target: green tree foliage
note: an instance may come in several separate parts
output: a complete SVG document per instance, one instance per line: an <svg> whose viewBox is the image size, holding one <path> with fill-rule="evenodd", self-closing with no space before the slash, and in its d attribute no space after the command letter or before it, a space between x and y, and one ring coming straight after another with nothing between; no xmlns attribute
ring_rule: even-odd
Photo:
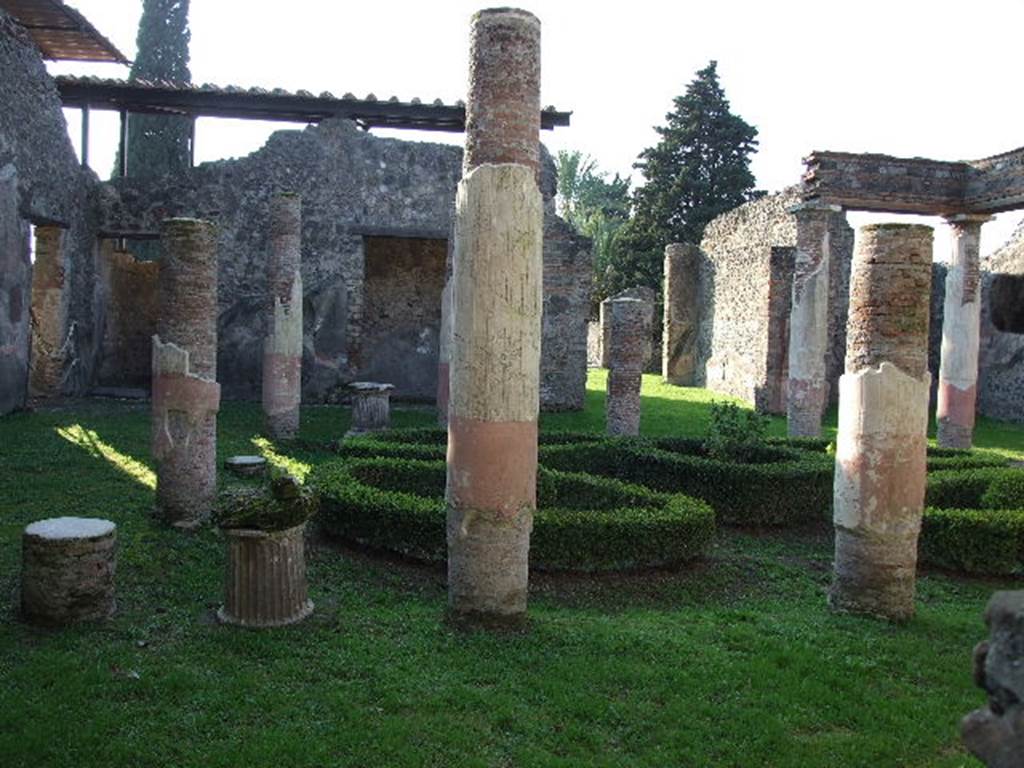
<svg viewBox="0 0 1024 768"><path fill-rule="evenodd" d="M130 72L130 80L167 81L178 83L190 83L189 58L190 31L188 25L189 0L144 0L137 40L137 53ZM190 164L189 148L190 118L180 117L133 114L129 117L127 144L127 171L130 176L156 176L188 168ZM115 174L120 168L120 155L115 164Z"/></svg>
<svg viewBox="0 0 1024 768"><path fill-rule="evenodd" d="M618 258L618 237L630 216L630 179L620 177L617 173L610 179L607 173L599 170L595 159L578 151L560 150L556 157L559 214L575 227L577 231L593 240L594 280L593 301L598 303L608 295L608 285L615 272L615 263Z"/></svg>
<svg viewBox="0 0 1024 768"><path fill-rule="evenodd" d="M615 265L617 275L615 289L640 284L660 290L664 246L673 242L699 243L706 225L715 217L761 195L754 190L755 180L749 168L751 157L757 146L757 129L732 112L718 78L715 61L711 61L687 87L685 94L674 99L674 110L666 115L666 125L655 128L661 138L657 144L641 152L635 167L643 173L647 183L635 190L633 198L633 217L621 234L620 258Z"/></svg>

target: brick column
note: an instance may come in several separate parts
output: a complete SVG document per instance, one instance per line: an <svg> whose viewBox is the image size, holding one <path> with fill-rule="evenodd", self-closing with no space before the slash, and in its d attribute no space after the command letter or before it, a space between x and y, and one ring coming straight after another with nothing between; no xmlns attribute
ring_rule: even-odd
<svg viewBox="0 0 1024 768"><path fill-rule="evenodd" d="M63 251L63 229L53 226L36 226L35 231L35 262L33 268L31 310L32 344L29 388L30 394L36 397L53 397L60 394L64 354L64 329L65 315L63 298L64 280Z"/></svg>
<svg viewBox="0 0 1024 768"><path fill-rule="evenodd" d="M947 219L952 231L952 256L946 275L940 368L938 385L937 430L938 445L945 447L969 449L972 444L977 386L980 331L980 276L979 245L981 225L992 218L984 215L958 215Z"/></svg>
<svg viewBox="0 0 1024 768"><path fill-rule="evenodd" d="M161 231L162 249L157 289L158 301L157 333L152 339L152 451L157 464L157 516L179 527L194 527L207 518L212 508L216 490L216 417L220 400L220 388L216 381L217 330L217 264L215 227L209 222L191 219L170 219L163 222Z"/></svg>
<svg viewBox="0 0 1024 768"><path fill-rule="evenodd" d="M268 335L264 342L262 401L264 414L264 428L268 436L277 439L292 439L298 434L301 393L301 367L303 343L303 291L301 273L301 197L293 193L282 193L271 199L268 271L269 295L268 308Z"/></svg>
<svg viewBox="0 0 1024 768"><path fill-rule="evenodd" d="M797 248L794 270L789 343L789 376L787 394L788 434L795 437L819 437L827 390L825 357L828 349L829 259L829 218L842 210L838 206L816 203L806 203L790 209L796 218L797 232Z"/></svg>
<svg viewBox="0 0 1024 768"><path fill-rule="evenodd" d="M699 319L698 294L699 262L700 252L697 246L690 244L670 244L665 248L664 267L664 291L662 369L663 378L669 383L680 386L693 386L695 382L698 326Z"/></svg>
<svg viewBox="0 0 1024 768"><path fill-rule="evenodd" d="M450 352L450 386L447 493L449 610L453 618L483 623L517 623L525 617L527 600L529 539L536 502L537 435L542 294L543 203L537 180L539 141L540 21L530 13L514 9L495 9L478 12L472 19L469 90L464 174L457 193L455 257L452 280L453 337Z"/></svg>
<svg viewBox="0 0 1024 768"><path fill-rule="evenodd" d="M610 354L606 401L606 428L609 435L638 435L640 422L640 391L653 310L647 302L631 298L616 298L611 301L610 313Z"/></svg>
<svg viewBox="0 0 1024 768"><path fill-rule="evenodd" d="M897 619L913 616L917 549L925 489L926 441L930 379L927 366L932 247L932 228L918 225L871 225L861 228L852 268L845 375L840 378L839 427L837 440L834 491L835 561L830 601L833 608Z"/></svg>

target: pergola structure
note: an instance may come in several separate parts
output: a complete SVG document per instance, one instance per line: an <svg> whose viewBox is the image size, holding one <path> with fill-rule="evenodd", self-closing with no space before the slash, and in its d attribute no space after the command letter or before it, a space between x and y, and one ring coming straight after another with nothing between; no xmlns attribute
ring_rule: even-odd
<svg viewBox="0 0 1024 768"><path fill-rule="evenodd" d="M792 209L797 221L797 252L790 330L790 369L788 413L791 435L819 434L827 338L816 318L816 308L828 303L828 236L823 224L825 217L842 209L943 216L952 228L953 251L946 282L938 412L940 445L969 448L974 421L980 324L980 278L979 247L980 227L996 213L1024 208L1024 147L977 161L946 162L920 158L900 158L883 155L814 151L806 160L801 204Z"/></svg>
<svg viewBox="0 0 1024 768"><path fill-rule="evenodd" d="M0 0L0 7L9 14L25 28L45 59L54 60L66 60L130 64L129 60L80 13L59 0Z"/></svg>
<svg viewBox="0 0 1024 768"><path fill-rule="evenodd" d="M380 100L372 93L361 99L349 93L339 97L327 92L315 95L307 91L290 92L280 89L245 88L160 81L105 79L90 77L59 76L55 80L64 106L82 109L82 147L87 147L90 109L117 110L121 116L121 158L126 157L127 122L130 114L154 114L186 117L192 119L193 135L190 144L194 151L194 120L198 117L218 117L306 123L317 123L328 118L347 118L366 130L373 128L391 128L449 132L465 131L466 109L462 100L448 105L438 99L426 104L419 99L403 101L394 96ZM549 130L570 124L571 113L548 106L540 112L541 128ZM83 150L83 165L88 163L87 153Z"/></svg>

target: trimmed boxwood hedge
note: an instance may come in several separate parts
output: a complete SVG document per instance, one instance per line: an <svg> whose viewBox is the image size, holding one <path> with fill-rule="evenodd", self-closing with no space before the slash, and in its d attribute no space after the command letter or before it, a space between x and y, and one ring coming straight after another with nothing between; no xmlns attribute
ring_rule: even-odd
<svg viewBox="0 0 1024 768"><path fill-rule="evenodd" d="M680 494L665 494L610 479L540 468L538 478L538 504L531 540L530 566L540 569L587 571L614 570L679 564L702 555L714 534L714 512L706 503ZM317 466L307 480L320 496L320 523L333 535L428 562L441 562L446 557L445 462L391 458L340 459Z"/></svg>
<svg viewBox="0 0 1024 768"><path fill-rule="evenodd" d="M611 439L589 444L543 447L539 456L544 466L562 470L587 472L638 484L660 492L683 493L703 499L713 507L720 523L741 526L782 526L826 518L831 508L833 466L829 456L778 446L767 446L750 462L727 462L704 457L701 441L677 438L667 438L658 441Z"/></svg>
<svg viewBox="0 0 1024 768"><path fill-rule="evenodd" d="M412 429L394 430L347 438L335 444L335 450L339 455L352 458L359 457L389 457L426 460L444 459L446 454L447 432L436 428L416 428ZM538 439L539 445L554 445L592 443L603 439L602 435L591 433L557 432L541 432Z"/></svg>
<svg viewBox="0 0 1024 768"><path fill-rule="evenodd" d="M1017 573L1024 569L1024 471L1012 468L981 467L969 469L941 471L929 475L918 555L922 562L972 573L1005 575Z"/></svg>

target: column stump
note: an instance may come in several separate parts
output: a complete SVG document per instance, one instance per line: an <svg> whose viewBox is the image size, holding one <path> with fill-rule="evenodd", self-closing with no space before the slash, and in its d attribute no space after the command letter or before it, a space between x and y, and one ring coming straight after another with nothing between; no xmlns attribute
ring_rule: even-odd
<svg viewBox="0 0 1024 768"><path fill-rule="evenodd" d="M217 617L223 623L252 628L267 628L289 625L303 620L313 612L314 606L308 595L306 572L304 532L306 527L304 523L281 531L267 531L246 528L224 529L228 551L224 605L218 610Z"/></svg>
<svg viewBox="0 0 1024 768"><path fill-rule="evenodd" d="M23 555L21 597L22 613L29 622L50 626L62 626L79 622L105 619L115 612L116 524L97 518L59 517L34 522L25 528L22 539Z"/></svg>
<svg viewBox="0 0 1024 768"><path fill-rule="evenodd" d="M390 392L394 388L392 384L373 382L352 382L348 386L352 393L352 424L345 436L352 436L386 430L390 425Z"/></svg>

